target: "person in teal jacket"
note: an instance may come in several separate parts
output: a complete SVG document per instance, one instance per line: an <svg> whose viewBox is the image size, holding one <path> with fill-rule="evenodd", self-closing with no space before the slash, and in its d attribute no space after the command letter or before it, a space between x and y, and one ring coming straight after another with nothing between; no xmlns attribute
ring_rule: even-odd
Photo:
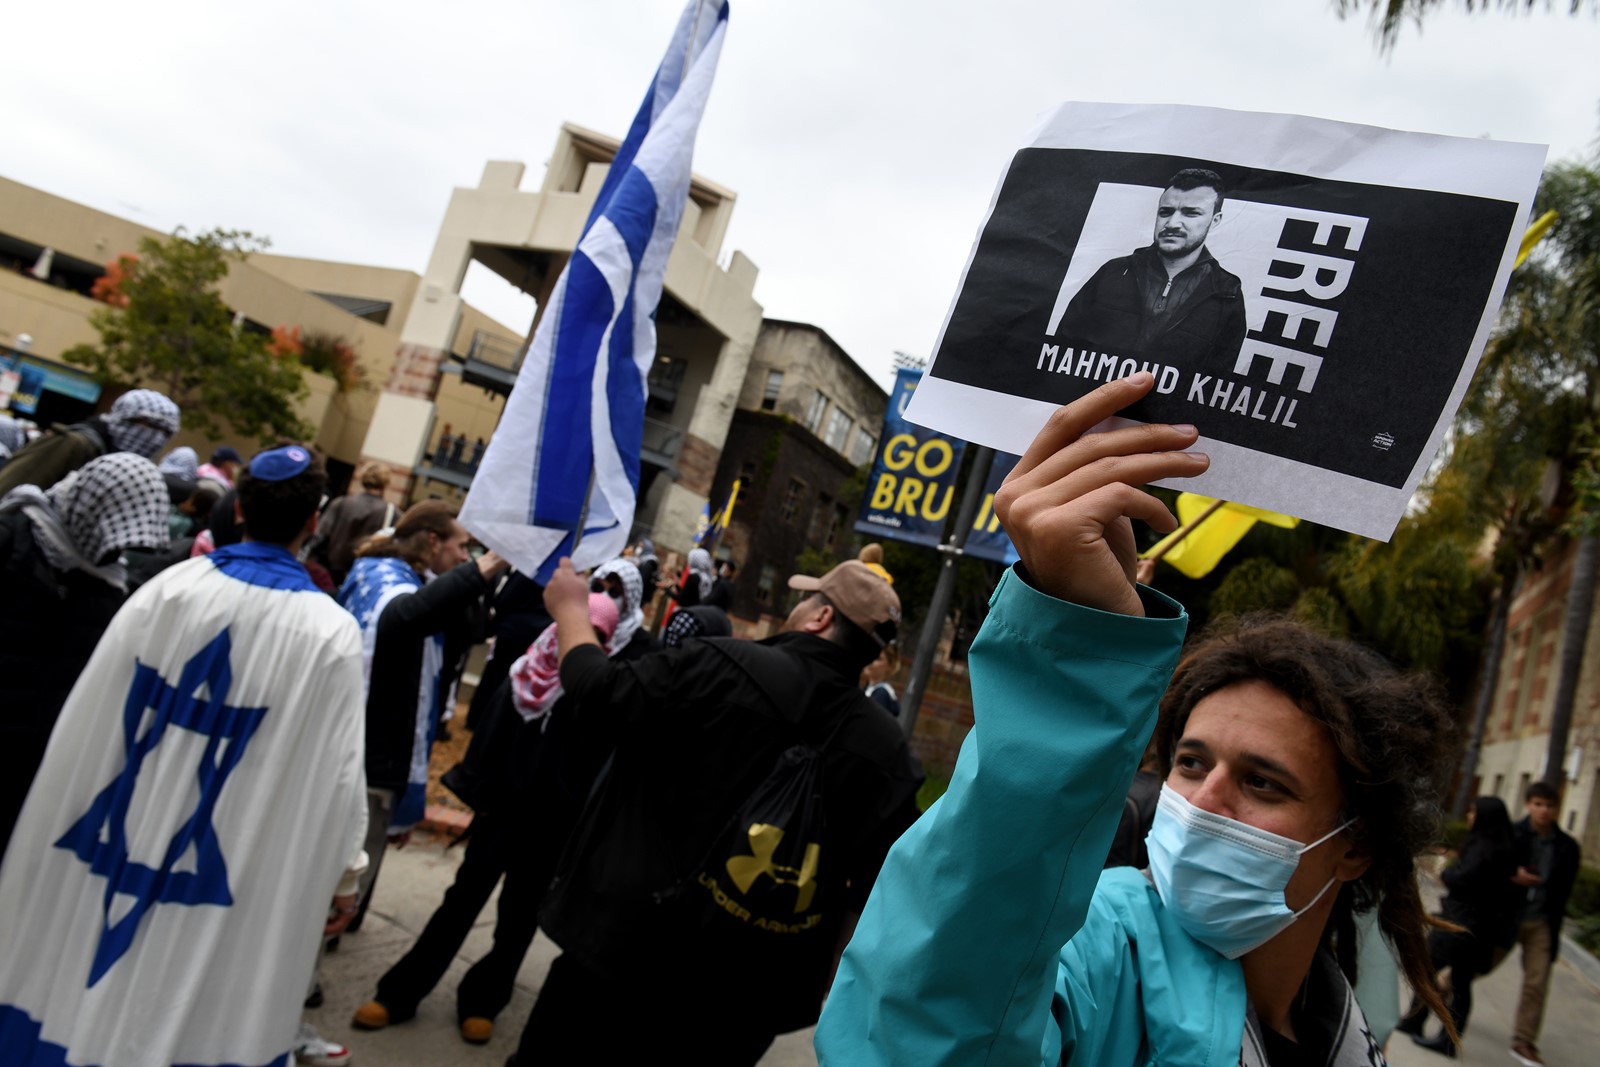
<svg viewBox="0 0 1600 1067"><path fill-rule="evenodd" d="M1086 432L1150 390L1153 379L1142 373L1109 384L1054 414L998 494L995 506L1022 559L1001 581L969 660L976 717L947 792L891 850L833 983L814 1041L822 1064L1200 1066L1384 1063L1351 991L1358 949L1355 915L1371 910L1412 986L1432 990L1413 856L1436 833L1438 792L1446 780L1452 723L1429 685L1400 674L1371 653L1286 620L1247 621L1200 643L1179 661L1188 618L1178 603L1134 582L1133 518L1170 532L1177 520L1138 484L1199 474L1208 457L1184 451L1198 439L1195 427L1150 425ZM1153 731L1168 774L1149 839L1150 870L1101 869L1136 764Z"/></svg>

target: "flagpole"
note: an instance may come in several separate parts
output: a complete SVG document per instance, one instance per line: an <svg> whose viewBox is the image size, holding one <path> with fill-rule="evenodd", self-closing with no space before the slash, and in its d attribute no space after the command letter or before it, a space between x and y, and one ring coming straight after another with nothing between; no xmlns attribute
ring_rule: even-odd
<svg viewBox="0 0 1600 1067"><path fill-rule="evenodd" d="M1228 502L1218 499L1209 504L1196 518L1185 524L1174 534L1164 539L1162 544L1148 556L1142 557L1153 563L1158 562L1170 551L1178 545L1201 524Z"/></svg>
<svg viewBox="0 0 1600 1067"><path fill-rule="evenodd" d="M595 483L595 474L591 465L588 483L584 496L584 501L573 533L573 537L568 556L575 559L578 547L581 542L590 508L590 503Z"/></svg>
<svg viewBox="0 0 1600 1067"><path fill-rule="evenodd" d="M908 677L901 709L900 726L907 739L912 735L943 631L946 614L954 593L957 565L964 551L989 475L994 454L991 448L980 446L974 450L972 464L955 521L955 527L944 544L938 546L944 560L928 609L922 622L918 645Z"/></svg>

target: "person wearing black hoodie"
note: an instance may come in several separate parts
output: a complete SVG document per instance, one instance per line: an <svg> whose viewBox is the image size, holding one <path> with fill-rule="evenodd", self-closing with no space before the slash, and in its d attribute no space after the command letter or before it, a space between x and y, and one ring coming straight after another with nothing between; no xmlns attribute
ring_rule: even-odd
<svg viewBox="0 0 1600 1067"><path fill-rule="evenodd" d="M560 633L560 682L580 713L572 723L602 749L614 747L610 768L586 805L539 912L540 927L563 949L545 981L512 1064L567 1061L603 1033L613 1062L647 1060L664 1048L694 1049L707 1063L755 1064L777 1034L815 1022L837 954L891 844L915 818L920 772L897 725L856 687L860 671L895 634L900 604L890 585L854 559L818 578L795 576L789 585L806 592L778 635L758 643L708 637L627 663L610 660L591 634L587 619L588 585L565 560L546 586L546 601ZM820 866L752 869L762 861L748 857L726 894L693 872L739 820L751 796L801 751L816 762L821 812ZM755 929L735 896L794 885L793 930ZM770 826L750 826L776 848Z"/></svg>

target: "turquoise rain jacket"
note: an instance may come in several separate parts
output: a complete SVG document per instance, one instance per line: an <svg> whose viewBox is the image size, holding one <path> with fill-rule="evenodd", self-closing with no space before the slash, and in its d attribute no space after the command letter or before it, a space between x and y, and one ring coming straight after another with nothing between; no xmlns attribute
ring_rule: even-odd
<svg viewBox="0 0 1600 1067"><path fill-rule="evenodd" d="M1009 570L998 586L970 660L976 724L963 747L949 790L899 841L888 857L841 965L815 1037L823 1064L1026 1065L1067 1063L1117 1067L1151 1064L1221 1067L1262 1060L1258 1035L1244 1039L1248 1007L1241 966L1193 940L1178 926L1142 873L1124 868L1100 873L1136 766L1154 727L1157 706L1175 667L1188 620L1180 604L1142 588L1146 619L1104 613L1046 597ZM1335 1063L1382 1063L1341 978L1334 973L1325 1005L1339 1034Z"/></svg>

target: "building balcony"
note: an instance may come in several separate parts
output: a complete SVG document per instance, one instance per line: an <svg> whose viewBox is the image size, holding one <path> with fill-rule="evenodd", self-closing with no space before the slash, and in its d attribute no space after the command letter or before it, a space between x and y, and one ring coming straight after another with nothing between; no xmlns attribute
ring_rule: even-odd
<svg viewBox="0 0 1600 1067"><path fill-rule="evenodd" d="M460 364L460 373L464 382L481 387L501 396L508 396L515 383L526 349L525 343L480 330L475 332L465 357L452 355Z"/></svg>
<svg viewBox="0 0 1600 1067"><path fill-rule="evenodd" d="M455 486L464 490L469 488L479 468L484 450L476 441L470 444L463 437L443 434L412 472L418 477ZM660 470L673 470L687 431L670 424L647 418L644 422L641 446L641 497L649 484L648 479Z"/></svg>

